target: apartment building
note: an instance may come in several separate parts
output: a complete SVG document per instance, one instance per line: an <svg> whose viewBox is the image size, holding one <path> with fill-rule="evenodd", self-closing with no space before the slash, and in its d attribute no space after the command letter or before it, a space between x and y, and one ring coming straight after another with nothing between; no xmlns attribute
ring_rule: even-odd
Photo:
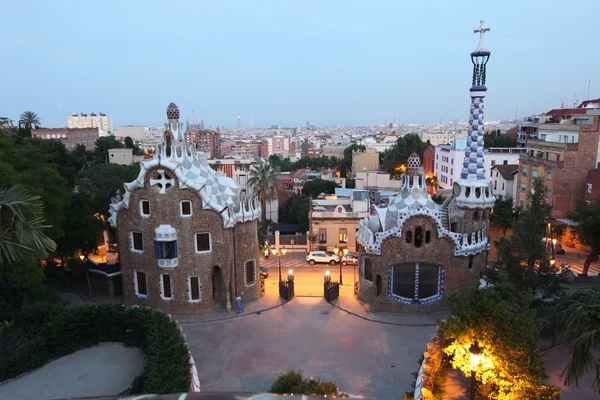
<svg viewBox="0 0 600 400"><path fill-rule="evenodd" d="M83 113L77 114L73 114L68 117L68 128L73 129L97 128L100 135L107 135L113 132L112 118L101 112L98 114L92 112L88 115Z"/></svg>
<svg viewBox="0 0 600 400"><path fill-rule="evenodd" d="M83 145L89 150L94 150L96 141L99 137L99 132L98 128L43 128L41 129L32 129L31 133L32 138L47 139L53 139L61 141L65 146L68 151L72 151L79 145Z"/></svg>

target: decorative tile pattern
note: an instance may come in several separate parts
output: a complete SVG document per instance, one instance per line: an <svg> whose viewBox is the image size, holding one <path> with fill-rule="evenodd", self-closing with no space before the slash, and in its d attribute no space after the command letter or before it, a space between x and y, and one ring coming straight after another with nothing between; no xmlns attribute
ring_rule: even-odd
<svg viewBox="0 0 600 400"><path fill-rule="evenodd" d="M438 266L439 270L438 277L438 291L436 295L426 298L420 299L418 298L419 282L419 262L415 262L415 298L411 299L399 296L393 293L393 265L388 267L388 297L393 300L405 304L430 304L438 301L442 299L444 294L445 278L445 270L443 266Z"/></svg>
<svg viewBox="0 0 600 400"><path fill-rule="evenodd" d="M252 287L256 286L258 280L257 273L257 269L256 260L252 259L253 260L246 260L243 267L244 271L244 282L246 287ZM248 262L252 262L253 264L253 271L254 279L252 283L248 284L248 281L247 270L246 266Z"/></svg>
<svg viewBox="0 0 600 400"><path fill-rule="evenodd" d="M467 146L463 163L463 168L461 174L461 179L468 180L486 180L484 166L484 97L472 97L469 120L469 125L467 141Z"/></svg>

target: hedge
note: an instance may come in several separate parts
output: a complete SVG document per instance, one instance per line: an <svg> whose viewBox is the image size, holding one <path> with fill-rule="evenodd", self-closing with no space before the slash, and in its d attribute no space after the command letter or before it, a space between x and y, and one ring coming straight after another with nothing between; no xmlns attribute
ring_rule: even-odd
<svg viewBox="0 0 600 400"><path fill-rule="evenodd" d="M10 324L0 329L0 381L12 378L30 370L40 367L50 361L84 348L96 345L102 342L122 342L127 346L135 346L143 350L146 358L144 373L134 381L130 392L137 394L163 394L188 392L191 382L189 352L175 323L169 320L166 314L148 309L128 308L123 305L108 304L96 305L83 305L70 309L66 309L47 303L39 303L34 305L25 307L15 316Z"/></svg>

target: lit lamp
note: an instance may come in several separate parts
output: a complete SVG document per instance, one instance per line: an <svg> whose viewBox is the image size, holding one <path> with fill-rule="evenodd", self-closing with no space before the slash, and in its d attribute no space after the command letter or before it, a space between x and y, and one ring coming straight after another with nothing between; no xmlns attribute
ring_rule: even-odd
<svg viewBox="0 0 600 400"><path fill-rule="evenodd" d="M556 261L554 258L550 260L550 265L553 266L555 265Z"/></svg>
<svg viewBox="0 0 600 400"><path fill-rule="evenodd" d="M555 256L555 251L556 247L557 239L552 239L552 257L554 260Z"/></svg>
<svg viewBox="0 0 600 400"><path fill-rule="evenodd" d="M82 253L79 257L82 262L84 261L85 257Z"/></svg>
<svg viewBox="0 0 600 400"><path fill-rule="evenodd" d="M471 388L469 396L469 400L475 400L476 370L480 364L482 357L482 353L477 341L476 341L469 347L469 352L471 371Z"/></svg>
<svg viewBox="0 0 600 400"><path fill-rule="evenodd" d="M288 281L291 280L293 280L294 276L294 274L293 269L289 269L288 274Z"/></svg>
<svg viewBox="0 0 600 400"><path fill-rule="evenodd" d="M330 271L328 270L325 271L325 275L324 279L326 283L330 282L331 280Z"/></svg>
<svg viewBox="0 0 600 400"><path fill-rule="evenodd" d="M278 268L279 278L279 282L281 282L281 256L286 254L287 250L283 247L278 250L274 245L271 250L271 251L274 256L278 256Z"/></svg>

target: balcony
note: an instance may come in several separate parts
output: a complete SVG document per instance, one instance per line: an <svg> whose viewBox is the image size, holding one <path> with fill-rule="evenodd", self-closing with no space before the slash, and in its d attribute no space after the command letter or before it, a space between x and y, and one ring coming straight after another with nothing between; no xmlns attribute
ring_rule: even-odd
<svg viewBox="0 0 600 400"><path fill-rule="evenodd" d="M158 267L164 269L173 269L177 267L178 265L178 258L172 258L170 259L157 259L158 263Z"/></svg>
<svg viewBox="0 0 600 400"><path fill-rule="evenodd" d="M348 212L342 213L338 212L316 211L312 211L312 219L361 219L369 216L369 211L359 212Z"/></svg>
<svg viewBox="0 0 600 400"><path fill-rule="evenodd" d="M565 162L559 161L548 160L541 158L536 157L522 154L519 159L519 162L522 166L523 164L530 165L539 165L544 166L550 168L563 168Z"/></svg>

